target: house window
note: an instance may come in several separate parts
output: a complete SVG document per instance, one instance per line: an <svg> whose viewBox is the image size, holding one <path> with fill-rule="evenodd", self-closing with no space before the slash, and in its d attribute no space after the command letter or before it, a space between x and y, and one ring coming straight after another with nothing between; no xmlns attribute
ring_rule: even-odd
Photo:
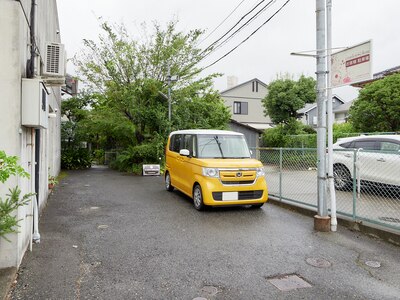
<svg viewBox="0 0 400 300"><path fill-rule="evenodd" d="M248 113L248 102L236 102L235 100L233 108L234 115L235 114L247 115Z"/></svg>
<svg viewBox="0 0 400 300"><path fill-rule="evenodd" d="M253 81L252 84L252 92L258 92L258 81Z"/></svg>

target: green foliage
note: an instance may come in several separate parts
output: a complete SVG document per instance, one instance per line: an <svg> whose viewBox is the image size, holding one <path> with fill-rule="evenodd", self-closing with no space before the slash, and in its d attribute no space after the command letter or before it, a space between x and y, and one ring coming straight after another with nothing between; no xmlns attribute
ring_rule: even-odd
<svg viewBox="0 0 400 300"><path fill-rule="evenodd" d="M357 100L355 100L349 111L351 121L355 129L362 132L386 132L400 131L400 74L394 74L366 85L363 89L361 89Z"/></svg>
<svg viewBox="0 0 400 300"><path fill-rule="evenodd" d="M93 154L93 159L98 163L96 164L103 165L105 161L105 151L102 149L98 149L96 150L95 150Z"/></svg>
<svg viewBox="0 0 400 300"><path fill-rule="evenodd" d="M5 152L1 150L0 151L0 182L4 183L11 175L15 176L28 177L29 179L29 175L17 162L19 157L15 156L7 156Z"/></svg>
<svg viewBox="0 0 400 300"><path fill-rule="evenodd" d="M268 129L264 131L262 138L264 146L269 147L277 147L300 148L308 148L315 147L316 143L316 132L311 127L307 125L303 125L300 121L294 120L290 120L289 124L281 124L273 128Z"/></svg>
<svg viewBox="0 0 400 300"><path fill-rule="evenodd" d="M90 152L86 149L80 148L77 149L73 148L69 148L71 149L66 149L62 151L61 158L61 168L68 170L74 170L81 169L90 168L92 160Z"/></svg>
<svg viewBox="0 0 400 300"><path fill-rule="evenodd" d="M120 169L130 171L139 164L164 155L163 148L170 131L175 129L194 128L226 128L230 114L218 92L212 88L213 80L219 74L213 74L202 78L198 76L200 70L196 65L209 51L204 52L197 46L202 30L193 30L186 33L177 31L176 22L169 22L165 28L155 23L151 35L144 30L145 40L131 38L123 26L111 26L107 23L100 24L102 31L97 42L90 40L84 40L85 50L74 58L74 62L92 91L93 97L72 100L65 110L72 118L68 119L74 123L65 125L65 141L71 145L73 141L86 141L92 143L95 150L117 150L120 154L113 165ZM171 88L172 110L172 120L168 121L168 105L167 96L169 87ZM178 75L180 79L167 86L168 68L171 74ZM153 154L153 149L157 149L157 155ZM84 114L80 109L87 109Z"/></svg>
<svg viewBox="0 0 400 300"><path fill-rule="evenodd" d="M151 143L143 144L135 146L131 146L127 149L121 152L117 157L114 163L114 167L121 171L132 172L136 174L141 174L143 164L160 164L160 158L163 152L163 145L158 142L153 142Z"/></svg>
<svg viewBox="0 0 400 300"><path fill-rule="evenodd" d="M13 214L15 210L24 205L28 204L29 200L31 196L36 195L31 193L23 195L21 199L21 191L18 187L14 187L16 188L9 189L9 194L7 194L5 199L0 198L0 236L8 241L5 235L10 233L14 233L18 232L16 229L20 220ZM4 151L0 150L0 182L5 183L10 176L19 176L29 178L29 174L18 164L18 157L14 156L7 156Z"/></svg>
<svg viewBox="0 0 400 300"><path fill-rule="evenodd" d="M262 102L265 109L263 114L269 115L272 121L277 124L281 123L288 124L297 118L297 110L301 109L307 103L312 103L316 101L315 80L311 77L305 77L303 74L297 81L287 78L280 78L270 83L268 87L268 93Z"/></svg>
<svg viewBox="0 0 400 300"><path fill-rule="evenodd" d="M20 207L28 204L31 196L36 195L33 193L26 194L21 197L21 191L18 187L12 188L14 189L9 189L9 193L5 199L0 198L0 236L8 241L11 241L5 237L6 234L17 233L16 227L18 227L19 219L18 221L17 217L12 213Z"/></svg>

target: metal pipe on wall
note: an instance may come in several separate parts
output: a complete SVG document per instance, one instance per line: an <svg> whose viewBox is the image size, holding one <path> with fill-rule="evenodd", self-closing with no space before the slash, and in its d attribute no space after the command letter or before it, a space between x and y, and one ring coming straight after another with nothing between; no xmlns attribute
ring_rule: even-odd
<svg viewBox="0 0 400 300"><path fill-rule="evenodd" d="M316 0L316 20L317 60L316 72L317 78L317 157L318 179L318 216L323 217L328 216L326 200L326 164L325 160L326 142L326 104L325 99L326 79L325 32L326 27L325 24L325 0Z"/></svg>

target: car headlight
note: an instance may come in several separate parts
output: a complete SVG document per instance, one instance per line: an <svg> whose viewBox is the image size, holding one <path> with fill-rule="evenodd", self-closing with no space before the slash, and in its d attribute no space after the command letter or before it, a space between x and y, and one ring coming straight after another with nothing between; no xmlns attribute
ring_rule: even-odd
<svg viewBox="0 0 400 300"><path fill-rule="evenodd" d="M265 176L265 172L263 167L258 168L256 169L257 173L257 177L263 177Z"/></svg>
<svg viewBox="0 0 400 300"><path fill-rule="evenodd" d="M203 167L202 171L203 175L204 176L216 178L219 178L219 172L217 168L207 168Z"/></svg>

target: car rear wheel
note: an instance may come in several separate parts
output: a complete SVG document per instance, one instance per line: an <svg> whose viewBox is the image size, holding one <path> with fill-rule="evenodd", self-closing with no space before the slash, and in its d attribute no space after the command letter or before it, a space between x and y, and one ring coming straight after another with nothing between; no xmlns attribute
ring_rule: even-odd
<svg viewBox="0 0 400 300"><path fill-rule="evenodd" d="M195 209L199 210L199 211L204 209L205 207L204 202L203 204L202 190L199 184L197 184L194 186L193 193L193 201Z"/></svg>
<svg viewBox="0 0 400 300"><path fill-rule="evenodd" d="M171 192L175 189L174 188L171 183L171 178L169 173L168 171L165 175L165 186L166 190Z"/></svg>
<svg viewBox="0 0 400 300"><path fill-rule="evenodd" d="M345 166L341 165L334 165L333 169L334 181L335 189L340 190L349 190L352 186L352 180L350 172Z"/></svg>

